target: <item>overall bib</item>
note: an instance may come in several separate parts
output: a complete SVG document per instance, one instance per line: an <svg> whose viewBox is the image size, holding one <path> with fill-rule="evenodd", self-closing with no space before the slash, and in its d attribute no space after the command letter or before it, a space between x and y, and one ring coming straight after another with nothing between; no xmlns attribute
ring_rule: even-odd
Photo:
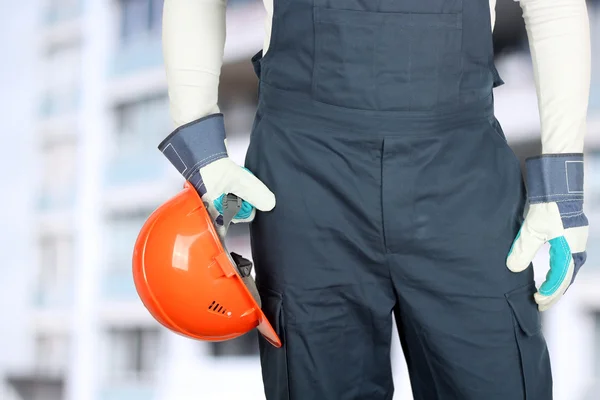
<svg viewBox="0 0 600 400"><path fill-rule="evenodd" d="M494 68L489 0L275 0L271 46L264 57L259 53L252 59L259 79L259 102L245 164L276 194L277 204L272 212L258 213L250 228L257 282L266 314L284 343L278 350L261 339L261 363L267 400L390 400L393 395L390 349L394 319L401 339L415 400L552 400L552 382L549 357L534 296L533 268L516 275L506 268L505 259L522 221L525 193L519 162L505 140L501 127L494 116L492 88L503 83Z"/></svg>

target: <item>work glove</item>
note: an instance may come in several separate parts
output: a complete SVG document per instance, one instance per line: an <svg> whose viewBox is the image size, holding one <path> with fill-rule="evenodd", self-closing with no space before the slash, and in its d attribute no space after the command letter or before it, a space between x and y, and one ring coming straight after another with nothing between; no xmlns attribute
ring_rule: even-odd
<svg viewBox="0 0 600 400"><path fill-rule="evenodd" d="M224 238L230 222L236 223L252 221L256 212L255 207L261 211L269 211L275 207L275 196L265 185L248 170L238 165L229 158L227 150L223 114L213 114L179 127L160 143L159 149L186 180L192 184L201 197L204 204L212 218L219 235ZM230 217L224 210L231 202L231 197L227 194L232 194L240 198L239 211Z"/></svg>
<svg viewBox="0 0 600 400"><path fill-rule="evenodd" d="M549 154L527 159L526 166L529 207L523 224L509 252L507 259L507 267L514 272L520 272L529 267L535 255L543 244L550 242L550 267L545 280L538 290L534 297L540 311L545 311L558 301L573 282L577 273L586 260L586 246L588 234L588 221L583 211L583 179L584 173L583 154Z"/></svg>

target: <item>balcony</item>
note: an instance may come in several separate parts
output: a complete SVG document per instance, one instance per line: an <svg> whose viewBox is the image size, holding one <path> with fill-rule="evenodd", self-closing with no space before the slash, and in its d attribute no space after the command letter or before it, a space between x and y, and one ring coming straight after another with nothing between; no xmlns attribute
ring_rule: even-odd
<svg viewBox="0 0 600 400"><path fill-rule="evenodd" d="M35 400L59 400L64 398L64 391L65 381L64 374L60 373L54 373L42 372L32 369L31 370L11 372L6 375L6 381L22 399Z"/></svg>
<svg viewBox="0 0 600 400"><path fill-rule="evenodd" d="M57 285L40 287L34 291L34 305L41 309L64 309L69 308L72 303L73 303L74 289L72 284L66 282Z"/></svg>
<svg viewBox="0 0 600 400"><path fill-rule="evenodd" d="M149 383L142 382L142 383L119 384L107 385L102 388L99 393L98 400L151 400L156 398L154 387Z"/></svg>

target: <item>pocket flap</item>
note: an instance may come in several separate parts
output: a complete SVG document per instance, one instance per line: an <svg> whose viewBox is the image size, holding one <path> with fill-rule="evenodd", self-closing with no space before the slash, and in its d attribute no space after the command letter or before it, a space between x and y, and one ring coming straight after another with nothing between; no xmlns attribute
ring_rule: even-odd
<svg viewBox="0 0 600 400"><path fill-rule="evenodd" d="M283 341L283 326L282 303L282 295L270 289L259 289L262 306L261 308L267 319L277 334Z"/></svg>
<svg viewBox="0 0 600 400"><path fill-rule="evenodd" d="M255 54L251 59L251 62L255 73L258 79L260 80L261 76L261 61L263 57L263 50L261 50Z"/></svg>
<svg viewBox="0 0 600 400"><path fill-rule="evenodd" d="M541 320L537 305L534 300L533 294L538 290L533 282L529 284L506 293L505 296L513 312L513 314L521 330L528 336L533 336L541 331Z"/></svg>

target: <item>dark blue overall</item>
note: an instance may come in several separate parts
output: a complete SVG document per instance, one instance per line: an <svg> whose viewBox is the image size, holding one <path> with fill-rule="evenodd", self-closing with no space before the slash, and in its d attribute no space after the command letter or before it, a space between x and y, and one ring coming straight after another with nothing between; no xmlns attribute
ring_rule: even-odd
<svg viewBox="0 0 600 400"><path fill-rule="evenodd" d="M261 360L267 400L392 400L393 390L390 350L393 323L395 319L409 371L415 400L551 400L552 384L549 357L533 295L535 288L531 268L517 275L506 268L505 259L522 221L525 193L519 162L506 142L500 126L494 116L492 89L502 83L494 68L489 0L275 0L272 37L268 52L252 59L260 80L259 103L245 165L276 194L277 204L273 212L259 213L251 226L253 256L264 309L284 343L279 350L261 341Z"/></svg>

